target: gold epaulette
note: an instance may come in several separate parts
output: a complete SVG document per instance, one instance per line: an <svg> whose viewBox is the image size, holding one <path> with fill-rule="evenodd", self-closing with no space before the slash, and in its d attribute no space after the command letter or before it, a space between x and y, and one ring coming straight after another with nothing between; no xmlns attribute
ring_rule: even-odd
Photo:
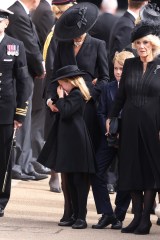
<svg viewBox="0 0 160 240"><path fill-rule="evenodd" d="M44 44L43 53L43 60L46 61L47 54L48 48L50 44L52 37L53 37L54 27L53 27L51 31L48 35Z"/></svg>

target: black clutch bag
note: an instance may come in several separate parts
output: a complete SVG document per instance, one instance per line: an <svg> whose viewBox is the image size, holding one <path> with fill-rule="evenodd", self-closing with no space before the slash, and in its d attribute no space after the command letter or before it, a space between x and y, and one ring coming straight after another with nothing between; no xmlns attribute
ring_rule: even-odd
<svg viewBox="0 0 160 240"><path fill-rule="evenodd" d="M109 131L109 133L107 137L108 146L113 147L118 147L119 145L119 140L118 136L119 130L119 122L118 118L112 118L110 122Z"/></svg>

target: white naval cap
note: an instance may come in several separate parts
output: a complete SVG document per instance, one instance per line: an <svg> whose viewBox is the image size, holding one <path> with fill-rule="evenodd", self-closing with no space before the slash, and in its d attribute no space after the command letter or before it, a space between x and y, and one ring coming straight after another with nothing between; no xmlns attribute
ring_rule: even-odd
<svg viewBox="0 0 160 240"><path fill-rule="evenodd" d="M0 8L0 21L2 21L4 19L8 19L8 16L11 14L15 14L7 9L4 9Z"/></svg>

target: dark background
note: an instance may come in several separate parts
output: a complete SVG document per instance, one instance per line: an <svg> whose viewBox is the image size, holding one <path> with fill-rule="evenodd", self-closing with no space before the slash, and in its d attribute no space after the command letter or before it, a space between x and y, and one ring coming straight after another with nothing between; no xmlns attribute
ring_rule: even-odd
<svg viewBox="0 0 160 240"><path fill-rule="evenodd" d="M118 0L118 5L120 9L127 9L127 0ZM77 0L77 2L90 2L96 4L99 8L100 5L102 0L92 0L88 1L82 0ZM111 0L110 0L108 1L113 1Z"/></svg>
<svg viewBox="0 0 160 240"><path fill-rule="evenodd" d="M126 3L129 1L125 0L118 0L118 8L121 9L127 9L128 4ZM77 0L77 2L90 2L95 4L99 7L101 3L102 0L92 0L88 1L82 0ZM149 2L153 3L151 2L157 3L157 4L160 8L160 0L152 0ZM109 0L111 1L113 0Z"/></svg>

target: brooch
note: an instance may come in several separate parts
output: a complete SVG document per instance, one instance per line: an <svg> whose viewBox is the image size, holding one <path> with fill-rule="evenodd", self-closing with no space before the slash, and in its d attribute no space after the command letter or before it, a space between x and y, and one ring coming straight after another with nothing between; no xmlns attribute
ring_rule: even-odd
<svg viewBox="0 0 160 240"><path fill-rule="evenodd" d="M156 74L158 69L160 69L160 65L157 65L154 71L154 74Z"/></svg>

